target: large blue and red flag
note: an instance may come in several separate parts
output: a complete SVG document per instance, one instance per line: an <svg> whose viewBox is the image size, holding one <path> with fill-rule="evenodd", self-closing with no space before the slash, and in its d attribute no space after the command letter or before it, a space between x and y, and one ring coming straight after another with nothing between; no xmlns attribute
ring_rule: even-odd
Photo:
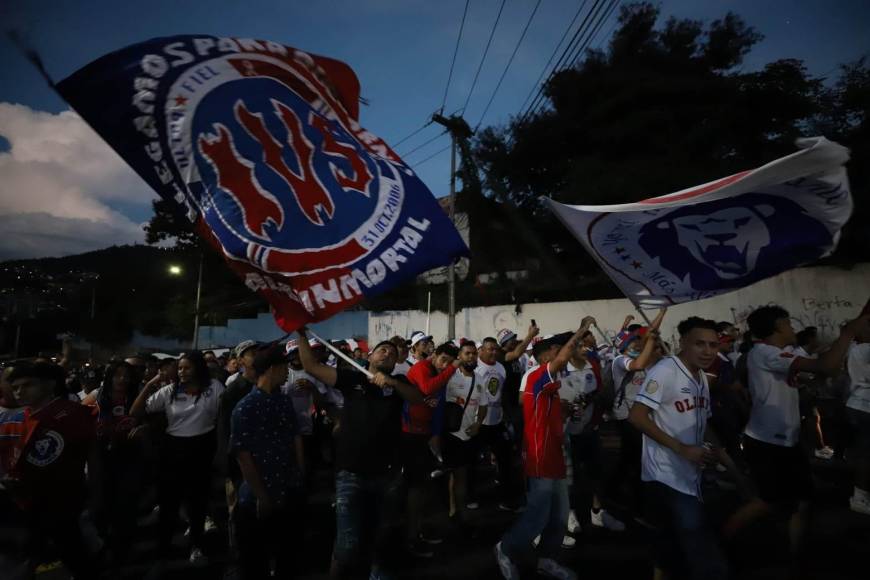
<svg viewBox="0 0 870 580"><path fill-rule="evenodd" d="M425 185L385 142L358 125L359 82L349 65L272 42L209 36L177 36L149 40L106 55L56 85L60 93L158 194L174 203L199 234L219 250L248 287L261 293L272 304L278 324L289 332L309 322L322 320L368 297L385 291L429 269L447 264L469 251Z"/></svg>
<svg viewBox="0 0 870 580"><path fill-rule="evenodd" d="M756 169L735 174L710 183L634 203L608 206L574 206L546 200L550 207L629 299L640 308L657 308L710 297L737 289L828 255L838 244L841 229L851 216L852 202L845 165L850 156L847 149L822 137L799 140L800 151L776 160Z"/></svg>

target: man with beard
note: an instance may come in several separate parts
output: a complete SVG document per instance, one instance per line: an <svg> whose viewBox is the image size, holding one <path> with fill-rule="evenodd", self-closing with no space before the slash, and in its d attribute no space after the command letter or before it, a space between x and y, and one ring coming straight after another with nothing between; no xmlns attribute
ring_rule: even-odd
<svg viewBox="0 0 870 580"><path fill-rule="evenodd" d="M318 361L303 329L299 333L299 356L304 370L327 386L340 390L344 396L344 404L340 416L340 426L336 434L336 533L331 570L331 578L355 577L361 574L368 575L370 568L377 577L378 557L373 553L383 537L380 529L381 513L386 495L395 489L392 469L396 464L396 453L401 431L402 401L417 404L424 402L422 394L402 376L391 376L398 356L397 347L387 340L377 344L369 355L368 370L374 376L370 378L357 370L330 367Z"/></svg>

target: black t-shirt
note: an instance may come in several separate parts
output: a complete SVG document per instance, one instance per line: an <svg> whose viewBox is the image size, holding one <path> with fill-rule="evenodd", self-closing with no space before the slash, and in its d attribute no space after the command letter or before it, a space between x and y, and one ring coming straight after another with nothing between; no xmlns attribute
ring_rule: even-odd
<svg viewBox="0 0 870 580"><path fill-rule="evenodd" d="M239 483L242 479L241 471L229 447L229 441L231 430L231 421L232 413L236 406L252 389L254 384L243 376L239 375L224 391L220 399L217 425L218 431L218 459L227 477Z"/></svg>
<svg viewBox="0 0 870 580"><path fill-rule="evenodd" d="M506 372L506 377L503 386L503 392L501 402L503 408L510 409L519 407L519 392L521 380L525 372L525 357L521 357L510 362L502 362Z"/></svg>
<svg viewBox="0 0 870 580"><path fill-rule="evenodd" d="M340 424L336 437L336 470L344 470L364 475L383 474L394 463L401 429L402 398L391 388L382 389L370 383L364 374L354 370L338 369L335 387L344 394L344 406L340 415ZM407 382L404 376L399 375L391 378Z"/></svg>

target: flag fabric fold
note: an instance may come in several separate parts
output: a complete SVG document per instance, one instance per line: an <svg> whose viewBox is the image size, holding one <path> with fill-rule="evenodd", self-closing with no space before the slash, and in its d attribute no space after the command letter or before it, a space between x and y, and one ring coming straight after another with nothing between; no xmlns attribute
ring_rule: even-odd
<svg viewBox="0 0 870 580"><path fill-rule="evenodd" d="M160 196L171 201L199 234L215 247L251 289L261 293L271 304L280 327L289 332L309 322L323 320L369 296L377 295L434 267L443 266L468 253L468 249L425 185L385 142L360 126L358 120L359 82L349 65L270 41L190 35L154 39L125 48L98 59L56 85L57 90Z"/></svg>
<svg viewBox="0 0 870 580"><path fill-rule="evenodd" d="M852 202L845 165L849 158L848 149L821 137L798 140L799 151L753 170L746 171L695 187L629 204L598 206L567 205L547 199L546 203L630 300L640 308L649 309L702 299L735 290L828 255L836 248L841 230L852 213Z"/></svg>

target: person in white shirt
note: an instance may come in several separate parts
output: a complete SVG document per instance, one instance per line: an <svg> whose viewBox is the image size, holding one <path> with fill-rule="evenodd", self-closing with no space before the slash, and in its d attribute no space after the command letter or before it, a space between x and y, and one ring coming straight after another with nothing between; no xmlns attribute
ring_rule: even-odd
<svg viewBox="0 0 870 580"><path fill-rule="evenodd" d="M205 359L197 350L180 356L178 364L178 376L175 382L161 388L159 374L144 387L131 407L131 415L140 417L146 414L164 414L168 422L160 453L161 462L158 487L160 510L160 549L163 556L168 552L180 505L184 503L189 520L191 545L190 560L193 564L203 563L202 541L211 481L211 467L216 451L216 430L219 408L219 399L225 387L219 381L211 379Z"/></svg>
<svg viewBox="0 0 870 580"><path fill-rule="evenodd" d="M744 432L744 455L759 495L735 513L726 526L726 535L732 536L750 522L775 511L789 516L789 533L794 565L799 567L806 532L808 528L813 486L808 460L799 443L800 421L799 398L795 376L799 372L834 374L840 370L848 348L853 339L870 324L870 315L863 315L843 326L839 337L816 360L796 356L792 350L797 340L788 311L778 306L770 305L758 309L751 313L747 320L751 334L760 340L745 354L749 388L753 401L748 422Z"/></svg>
<svg viewBox="0 0 870 580"><path fill-rule="evenodd" d="M400 336L396 335L390 339L390 342L394 344L398 351L398 361L392 373L393 376L400 375L406 375L415 361L408 361L409 351L409 346L407 340Z"/></svg>
<svg viewBox="0 0 870 580"><path fill-rule="evenodd" d="M475 370L478 365L478 352L475 344L469 340L462 343L456 362L460 371L453 374L446 386L445 403L463 406L462 420L457 430L448 432L446 436L442 437L445 464L452 469L449 481L449 517L462 524L464 519L462 515L466 507L468 476L469 467L473 466L478 450L477 437L487 413L483 385L477 381Z"/></svg>
<svg viewBox="0 0 870 580"><path fill-rule="evenodd" d="M610 416L618 422L620 435L620 453L619 462L605 487L612 490L627 488L629 492L628 501L633 510L640 511L642 502L640 479L641 434L628 422L629 411L644 380L646 369L651 368L661 357L663 353L659 337L659 329L667 309L662 309L653 321L648 329L638 329L630 331L620 342L617 350L621 353L613 360L610 368L613 386L613 408ZM631 318L627 316L626 323L630 322Z"/></svg>
<svg viewBox="0 0 870 580"><path fill-rule="evenodd" d="M851 345L847 358L847 369L850 381L849 396L846 403L846 411L855 434L853 448L855 468L855 481L853 494L850 500L850 507L855 512L870 515L870 328L865 328L856 334L856 342Z"/></svg>
<svg viewBox="0 0 870 580"><path fill-rule="evenodd" d="M515 479L512 468L511 445L510 436L504 425L504 417L502 405L503 387L507 374L503 365L497 361L500 349L496 339L488 336L482 342L478 352L478 364L475 370L477 382L482 386L487 410L487 414L480 429L480 443L490 448L496 458L499 484L498 489L498 508L504 511L514 511L518 508L513 503L518 492L514 484ZM474 478L470 472L469 477L469 489L475 489Z"/></svg>
<svg viewBox="0 0 870 580"><path fill-rule="evenodd" d="M715 464L719 453L704 443L707 432L707 421L711 415L709 386L704 372L716 359L719 343L715 321L692 317L677 325L680 336L680 351L678 355L666 357L648 371L643 385L631 410L629 420L643 434L642 479L645 483L650 512L654 514L659 531L656 537L656 568L670 573L682 564L673 560L674 554L681 554L685 560L684 564L692 580L725 580L728 576L727 562L706 519L701 498L701 471L703 466Z"/></svg>
<svg viewBox="0 0 870 580"><path fill-rule="evenodd" d="M432 336L428 335L421 331L416 331L412 333L410 340L410 351L411 357L407 362L412 366L417 362L430 358L434 351L435 347Z"/></svg>

